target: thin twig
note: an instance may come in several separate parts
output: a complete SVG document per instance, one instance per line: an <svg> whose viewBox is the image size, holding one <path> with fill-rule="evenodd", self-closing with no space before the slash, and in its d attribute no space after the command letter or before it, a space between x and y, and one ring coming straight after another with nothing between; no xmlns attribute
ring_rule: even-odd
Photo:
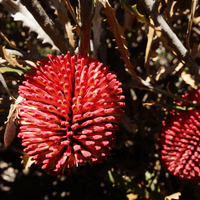
<svg viewBox="0 0 200 200"><path fill-rule="evenodd" d="M9 46L17 50L21 50L19 48L12 44L9 40L3 33L3 32L0 31L0 36L7 42Z"/></svg>
<svg viewBox="0 0 200 200"><path fill-rule="evenodd" d="M200 103L197 103L193 101L188 100L179 96L177 96L173 95L170 91L170 93L164 90L157 87L150 88L148 87L144 87L136 85L130 85L131 88L137 88L137 89L150 91L156 93L162 94L170 97L174 99L175 100L181 101L191 104L191 105L200 106Z"/></svg>

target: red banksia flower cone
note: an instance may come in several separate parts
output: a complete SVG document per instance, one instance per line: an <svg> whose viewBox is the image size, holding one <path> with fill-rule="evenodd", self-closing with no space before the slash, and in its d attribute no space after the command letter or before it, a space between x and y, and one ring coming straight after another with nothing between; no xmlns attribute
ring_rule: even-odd
<svg viewBox="0 0 200 200"><path fill-rule="evenodd" d="M116 123L122 122L120 115L124 114L121 109L125 104L121 102L124 98L122 94L121 83L116 79L116 75L112 72L108 70L109 66L105 66L97 60L91 59L84 57L80 54L72 56L69 52L66 56L60 56L48 55L49 60L45 59L39 62L37 66L32 68L33 72L26 75L26 80L19 88L19 93L24 99L20 105L19 117L20 117L19 123L20 125L18 137L22 139L22 144L25 148L23 150L29 154L36 163L40 165L46 171L51 171L52 174L64 173L71 174L69 173L86 162L92 164L95 162L101 163L105 160L114 144L114 132L119 129Z"/></svg>
<svg viewBox="0 0 200 200"><path fill-rule="evenodd" d="M200 180L200 111L199 107L187 110L171 111L165 118L162 125L161 133L159 141L161 159L166 167L172 174L184 179L187 180L197 181ZM183 94L183 98L195 102L200 102L200 89L195 92L184 95ZM189 104L184 102L179 101L175 104L182 106L189 106Z"/></svg>

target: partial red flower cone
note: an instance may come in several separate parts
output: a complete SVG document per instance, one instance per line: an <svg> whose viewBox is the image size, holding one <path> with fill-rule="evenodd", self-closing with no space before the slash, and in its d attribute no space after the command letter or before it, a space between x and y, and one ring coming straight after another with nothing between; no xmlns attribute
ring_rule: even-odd
<svg viewBox="0 0 200 200"><path fill-rule="evenodd" d="M35 163L40 165L46 171L51 171L52 174L65 173L69 174L75 169L87 162L91 164L95 162L101 163L105 160L114 144L115 132L118 128L117 123L121 122L122 118L120 117L123 113L122 107L126 104L121 101L125 98L122 94L121 84L114 73L108 70L109 66L105 66L97 60L91 59L84 57L80 54L73 56L69 53L64 56L47 55L49 60L45 59L39 62L37 67L32 68L33 72L26 75L26 80L19 88L19 95L24 98L20 106L19 116L20 118L19 122L20 126L19 130L18 137L22 139L22 144L25 152L32 156Z"/></svg>
<svg viewBox="0 0 200 200"><path fill-rule="evenodd" d="M200 179L200 110L198 107L187 110L171 111L165 118L162 125L161 132L159 140L160 154L161 160L169 171L174 175L178 177L186 180L199 181ZM200 102L200 89L195 92L186 94L181 97L191 101L196 102ZM189 103L184 102L180 101L175 104L182 106L189 106Z"/></svg>

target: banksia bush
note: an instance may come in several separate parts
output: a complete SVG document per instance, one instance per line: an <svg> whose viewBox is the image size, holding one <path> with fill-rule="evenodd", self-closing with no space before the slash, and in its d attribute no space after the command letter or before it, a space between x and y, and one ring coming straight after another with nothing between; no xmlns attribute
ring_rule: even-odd
<svg viewBox="0 0 200 200"><path fill-rule="evenodd" d="M1 35L0 40L0 170L0 183L1 199L30 199L74 199L111 199L149 199L153 200L168 199L200 199L198 188L196 184L183 184L184 180L199 180L199 114L199 104L187 103L179 101L175 109L166 116L164 108L169 108L173 101L180 100L180 93L188 94L183 97L191 101L199 102L199 90L192 94L188 91L200 89L200 62L199 43L200 11L198 1L113 0L29 0L0 0ZM83 167L87 162L94 167L87 166ZM72 172L81 167L76 173ZM117 80L116 73L121 81ZM165 169L162 162L170 172ZM179 106L186 110L180 110Z"/></svg>
<svg viewBox="0 0 200 200"><path fill-rule="evenodd" d="M25 99L20 105L19 118L20 116L19 125L20 124L18 136L22 140L22 144L25 148L24 149L41 168L54 174L66 172L68 174L76 168L87 162L92 165L95 162L100 163L104 161L110 153L109 152L113 146L115 137L114 133L118 128L117 123L123 120L119 117L124 113L121 109L124 105L121 84L114 73L108 70L109 66L105 66L97 60L91 59L84 57L80 54L73 56L69 53L64 56L47 55L49 60L46 59L39 61L37 67L32 67L32 72L26 75L26 80L19 88L19 95Z"/></svg>
<svg viewBox="0 0 200 200"><path fill-rule="evenodd" d="M162 161L166 167L172 174L177 176L186 180L200 180L200 147L199 143L200 139L200 108L192 108L187 110L170 111L168 115L165 118L162 125L161 133L159 142L160 144L160 152ZM182 97L195 103L200 102L200 90L195 91L197 92L188 93ZM188 106L189 108L189 103L184 102L180 101L175 104L182 106Z"/></svg>

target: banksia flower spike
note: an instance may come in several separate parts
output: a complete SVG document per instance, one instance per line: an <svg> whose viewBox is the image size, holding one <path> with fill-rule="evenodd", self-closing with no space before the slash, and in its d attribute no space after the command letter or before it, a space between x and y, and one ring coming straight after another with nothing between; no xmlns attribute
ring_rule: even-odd
<svg viewBox="0 0 200 200"><path fill-rule="evenodd" d="M160 154L161 160L169 171L174 175L175 175L186 180L191 180L193 181L200 180L200 111L199 107L195 107L186 110L170 111L169 113L165 118L162 125L160 137L159 141L160 149ZM200 102L200 90L183 95L182 97L195 103ZM181 106L192 106L187 103L180 101L175 104Z"/></svg>
<svg viewBox="0 0 200 200"><path fill-rule="evenodd" d="M24 98L20 106L19 117L19 130L18 137L22 139L22 144L25 148L24 149L41 168L54 174L63 174L65 171L68 175L75 169L87 162L92 165L95 162L100 163L105 160L114 144L115 132L118 128L117 123L122 121L120 115L124 114L121 109L125 104L121 102L124 98L122 94L121 83L116 79L116 75L110 71L108 66L105 66L97 60L91 59L84 57L80 54L72 56L69 52L67 55L63 56L48 55L48 59L41 60L37 66L32 68L33 72L26 75L26 80L19 88L19 95Z"/></svg>

